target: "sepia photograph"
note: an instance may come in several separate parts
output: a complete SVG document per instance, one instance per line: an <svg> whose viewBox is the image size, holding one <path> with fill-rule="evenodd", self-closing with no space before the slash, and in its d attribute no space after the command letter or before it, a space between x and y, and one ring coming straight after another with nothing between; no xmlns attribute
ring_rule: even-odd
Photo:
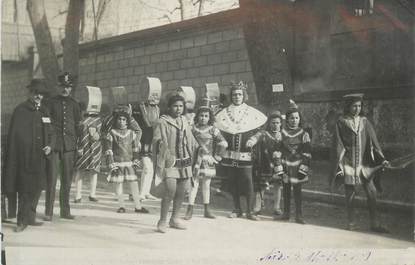
<svg viewBox="0 0 415 265"><path fill-rule="evenodd" d="M1 176L1 265L161 265L342 264L415 265L415 0L1 0L1 81L0 86Z"/></svg>

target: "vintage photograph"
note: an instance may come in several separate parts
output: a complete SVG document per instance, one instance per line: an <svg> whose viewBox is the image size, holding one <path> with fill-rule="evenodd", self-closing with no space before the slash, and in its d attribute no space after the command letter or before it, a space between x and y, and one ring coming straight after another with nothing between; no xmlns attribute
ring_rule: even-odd
<svg viewBox="0 0 415 265"><path fill-rule="evenodd" d="M2 0L1 5L1 265L45 265L238 264L378 264L415 265L415 0Z"/></svg>

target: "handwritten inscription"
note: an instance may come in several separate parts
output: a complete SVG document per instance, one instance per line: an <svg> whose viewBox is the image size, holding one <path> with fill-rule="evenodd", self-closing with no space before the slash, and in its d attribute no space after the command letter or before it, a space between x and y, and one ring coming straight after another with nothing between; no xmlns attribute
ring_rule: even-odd
<svg viewBox="0 0 415 265"><path fill-rule="evenodd" d="M373 254L372 250L344 250L336 249L314 250L285 250L273 249L272 251L264 256L259 258L259 261L264 262L279 262L283 263L288 262L313 263L353 263L360 264L364 262L368 262Z"/></svg>

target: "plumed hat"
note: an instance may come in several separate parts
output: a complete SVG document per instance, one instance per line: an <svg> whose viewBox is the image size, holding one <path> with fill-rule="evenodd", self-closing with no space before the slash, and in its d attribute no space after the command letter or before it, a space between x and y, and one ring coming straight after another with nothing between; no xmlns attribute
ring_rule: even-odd
<svg viewBox="0 0 415 265"><path fill-rule="evenodd" d="M289 99L289 102L286 114L287 116L292 113L300 111L298 109L298 108L297 104L293 101L295 100Z"/></svg>

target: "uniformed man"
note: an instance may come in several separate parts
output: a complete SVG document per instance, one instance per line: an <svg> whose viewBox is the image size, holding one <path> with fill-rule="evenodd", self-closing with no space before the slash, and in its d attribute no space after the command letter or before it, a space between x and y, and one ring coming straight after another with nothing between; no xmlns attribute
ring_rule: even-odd
<svg viewBox="0 0 415 265"><path fill-rule="evenodd" d="M43 96L47 93L43 82L39 80L32 80L28 87L30 90L30 96L28 100L17 106L13 113L9 130L6 163L3 192L6 194L18 193L18 208L16 232L21 232L29 225L38 226L44 224L36 221L36 209L40 194L45 186L47 171L47 166L46 161L50 154L54 143L54 137L51 126L51 121L48 110L42 103Z"/></svg>
<svg viewBox="0 0 415 265"><path fill-rule="evenodd" d="M79 138L81 133L81 112L80 107L77 101L71 97L71 93L73 85L73 79L70 73L66 72L58 77L60 94L50 99L48 105L52 120L52 124L56 134L56 144L53 149L51 163L52 174L47 182L45 210L45 221L51 221L53 214L57 176L60 175L60 182L61 182L59 198L60 204L60 217L66 219L74 219L75 217L71 214L69 202L70 190L72 181L77 144Z"/></svg>

